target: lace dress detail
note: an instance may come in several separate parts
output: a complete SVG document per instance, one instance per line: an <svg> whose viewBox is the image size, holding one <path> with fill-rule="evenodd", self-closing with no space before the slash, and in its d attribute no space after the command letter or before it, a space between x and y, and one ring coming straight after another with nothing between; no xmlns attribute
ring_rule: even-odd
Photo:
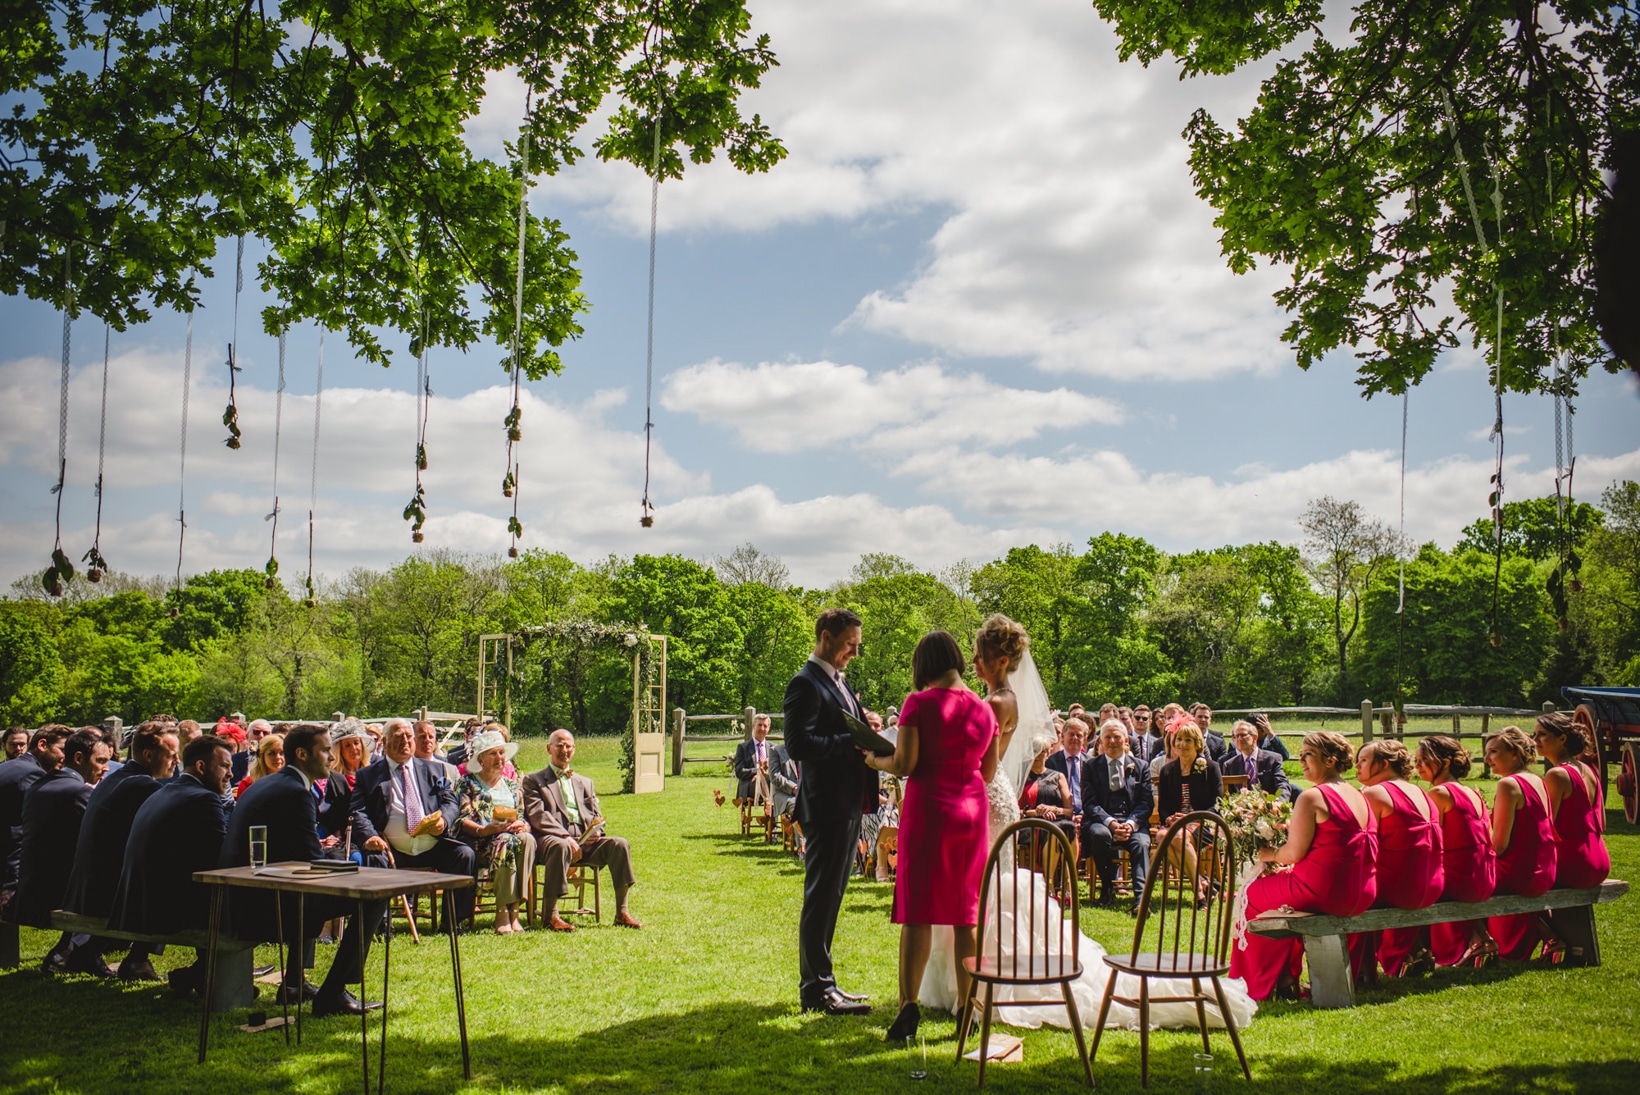
<svg viewBox="0 0 1640 1095"><path fill-rule="evenodd" d="M1007 774L999 769L987 787L989 810L990 839L993 843L1006 827L1019 820L1021 816L1017 802L1018 796ZM1014 864L1012 843L1001 852L1000 863L1003 870L1012 870Z"/></svg>

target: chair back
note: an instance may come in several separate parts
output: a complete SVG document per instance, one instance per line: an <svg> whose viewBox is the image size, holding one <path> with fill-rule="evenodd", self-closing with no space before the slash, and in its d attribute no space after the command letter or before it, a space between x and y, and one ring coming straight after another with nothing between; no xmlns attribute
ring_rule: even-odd
<svg viewBox="0 0 1640 1095"><path fill-rule="evenodd" d="M1009 825L995 839L985 866L980 897L974 969L983 980L1025 983L1060 981L1080 975L1079 899L1072 846L1057 826L1039 818L1026 818ZM1026 868L1002 869L1003 851L1019 844L1021 836L1030 838L1025 843L1047 847L1046 870L1042 876ZM1063 902L1048 896L1055 893L1067 895Z"/></svg>
<svg viewBox="0 0 1640 1095"><path fill-rule="evenodd" d="M1250 781L1246 774L1241 775L1222 775L1221 779L1223 795L1228 796L1246 789Z"/></svg>
<svg viewBox="0 0 1640 1095"><path fill-rule="evenodd" d="M1227 970L1236 874L1231 831L1221 815L1206 810L1188 813L1170 825L1153 850L1152 865L1137 918L1130 959L1137 965L1145 955L1146 963L1188 976L1194 973L1206 975ZM1197 901L1204 890L1206 901Z"/></svg>

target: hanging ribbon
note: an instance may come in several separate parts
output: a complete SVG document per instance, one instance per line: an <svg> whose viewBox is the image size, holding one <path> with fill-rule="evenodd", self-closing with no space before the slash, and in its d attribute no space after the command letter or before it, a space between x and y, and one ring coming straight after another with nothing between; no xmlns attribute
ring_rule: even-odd
<svg viewBox="0 0 1640 1095"><path fill-rule="evenodd" d="M264 568L266 588L271 591L277 587L278 581L277 539L278 519L280 510L279 493L279 467L282 432L282 407L284 394L286 390L286 357L287 333L283 330L279 333L276 399L275 441L273 456L273 507L263 520L271 522L270 541L270 556Z"/></svg>
<svg viewBox="0 0 1640 1095"><path fill-rule="evenodd" d="M507 465L502 486L503 496L513 499L513 510L508 522L510 542L508 552L510 558L518 558L517 542L524 532L518 517L518 490L520 470L516 451L521 442L521 382L523 346L522 321L527 233L527 198L529 187L530 124L531 120L530 104L527 99L523 133L520 145L520 191L517 230L517 242L511 380L512 405L504 421L507 439L506 453Z"/></svg>
<svg viewBox="0 0 1640 1095"><path fill-rule="evenodd" d="M651 219L649 249L647 321L646 346L646 387L644 477L644 487L640 525L644 528L652 528L654 507L650 498L652 432L654 426L652 408L655 295L658 218L658 195L660 180L658 165L661 142L662 111L656 111L651 168Z"/></svg>
<svg viewBox="0 0 1640 1095"><path fill-rule="evenodd" d="M191 387L191 363L193 327L193 313L191 309L188 313L185 343L185 361L179 450L179 537L178 556L174 589L180 594L182 586L182 572L186 529L185 506L187 432ZM174 619L180 615L179 602L170 609L170 617Z"/></svg>
<svg viewBox="0 0 1640 1095"><path fill-rule="evenodd" d="M321 328L317 365L310 490L310 506L308 514L308 565L305 583L306 593L305 605L310 608L316 605L314 573L315 512L316 508L323 382L323 362L326 332Z"/></svg>
<svg viewBox="0 0 1640 1095"><path fill-rule="evenodd" d="M61 546L61 509L66 479L66 447L68 427L69 390L71 377L71 328L75 302L70 249L65 251L64 274L64 293L59 412L59 445L58 450L59 478L50 491L56 495L56 534L51 565L41 575L42 588L52 597L61 597L75 572L73 564Z"/></svg>
<svg viewBox="0 0 1640 1095"><path fill-rule="evenodd" d="M86 577L92 584L99 583L102 577L109 569L107 562L100 552L100 524L104 490L106 423L111 330L105 323L105 347L103 367L99 427L98 466L95 486L96 508L96 520L93 545L83 558L88 567Z"/></svg>
<svg viewBox="0 0 1640 1095"><path fill-rule="evenodd" d="M230 433L223 443L231 450L241 449L241 431L239 426L236 402L236 375L241 370L236 362L237 334L240 298L243 285L243 269L244 237L242 233L237 239L236 268L236 277L232 326L233 338L228 347L227 367L229 372L230 397L222 418L223 424Z"/></svg>

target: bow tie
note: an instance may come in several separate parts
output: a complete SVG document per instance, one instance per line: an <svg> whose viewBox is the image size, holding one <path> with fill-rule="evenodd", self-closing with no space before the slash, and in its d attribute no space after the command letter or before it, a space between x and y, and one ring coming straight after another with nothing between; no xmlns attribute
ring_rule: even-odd
<svg viewBox="0 0 1640 1095"><path fill-rule="evenodd" d="M570 778L574 774L573 769L567 768L563 769L554 769L558 774L558 779L563 779Z"/></svg>

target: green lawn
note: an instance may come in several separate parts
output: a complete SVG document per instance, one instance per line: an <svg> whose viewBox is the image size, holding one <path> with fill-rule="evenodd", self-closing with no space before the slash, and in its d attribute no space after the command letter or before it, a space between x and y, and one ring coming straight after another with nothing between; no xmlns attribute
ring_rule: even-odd
<svg viewBox="0 0 1640 1095"><path fill-rule="evenodd" d="M605 923L564 937L538 930L521 937L495 938L485 925L462 941L476 1091L899 1091L909 1086L905 1053L882 1042L894 1010L896 929L888 922L889 888L873 882L852 882L838 934L837 965L845 987L874 994L878 1009L866 1020L800 1015L796 997L796 928L802 878L798 862L740 836L732 806L714 807L710 789L729 786L725 771L670 780L663 795L603 797L614 832L632 839L639 881L632 907L646 928L637 934ZM1244 1038L1258 1088L1269 1091L1634 1091L1640 1071L1640 899L1639 895L1598 910L1605 966L1563 971L1538 967L1452 972L1364 993L1356 1009L1327 1013L1302 1005L1265 1005ZM24 969L0 974L0 1091L140 1092L349 1091L359 1089L358 1025L340 1018L306 1024L304 1046L287 1048L281 1034L240 1034L241 1015L215 1019L211 1060L194 1064L199 1010L156 987L126 987L82 977L47 978L36 969L52 938L24 930ZM430 939L417 948L401 933L394 948L388 1087L397 1091L447 1092L461 1083L447 947ZM1070 1034L1050 1028L1025 1034L1025 1063L990 1069L988 1085L999 1091L1070 1090L1080 1078ZM1196 1090L1191 1061L1200 1039L1192 1032L1164 1031L1152 1035L1153 1091ZM1139 1091L1137 1034L1108 1032L1094 1070L1101 1091ZM932 1089L972 1085L975 1065L954 1063L954 1023L925 1018ZM1610 827L1616 878L1640 877L1640 836L1613 811ZM586 741L576 764L606 789L618 786L613 741ZM1087 932L1113 950L1129 943L1133 922L1120 914L1089 911L1083 915ZM1218 1035L1214 1091L1243 1090L1227 1038ZM530 742L519 762L526 769L545 762L541 744ZM156 961L162 969L192 959L184 951ZM372 950L373 977L379 977L382 950Z"/></svg>

